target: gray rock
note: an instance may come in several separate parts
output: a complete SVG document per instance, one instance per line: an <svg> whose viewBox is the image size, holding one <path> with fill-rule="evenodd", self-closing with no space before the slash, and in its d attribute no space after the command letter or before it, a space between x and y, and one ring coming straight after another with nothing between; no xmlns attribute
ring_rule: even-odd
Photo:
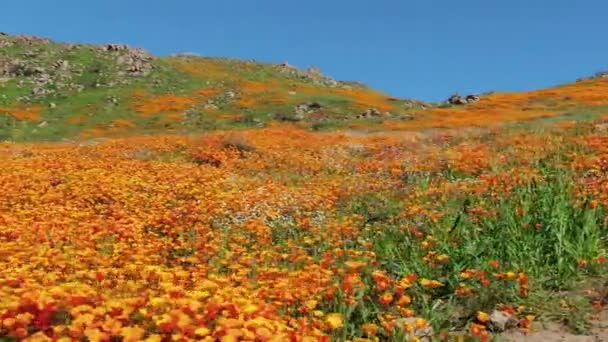
<svg viewBox="0 0 608 342"><path fill-rule="evenodd" d="M603 122L605 123L600 123L595 125L594 128L595 131L600 132L607 132L608 130L608 122Z"/></svg>
<svg viewBox="0 0 608 342"><path fill-rule="evenodd" d="M47 95L50 93L50 90L42 87L37 86L37 87L32 88L31 94L34 96L39 97Z"/></svg>
<svg viewBox="0 0 608 342"><path fill-rule="evenodd" d="M108 51L114 52L121 51L129 49L129 46L125 44L108 44L107 46L106 44L105 50Z"/></svg>
<svg viewBox="0 0 608 342"><path fill-rule="evenodd" d="M416 318L412 317L402 318L396 320L396 326L401 327L407 326L415 330L408 334L410 339L415 338L419 339L422 342L431 342L434 334L433 328L429 325L423 328L416 328Z"/></svg>
<svg viewBox="0 0 608 342"><path fill-rule="evenodd" d="M33 58L39 56L40 52L39 51L31 50L24 53L23 56L29 58Z"/></svg>
<svg viewBox="0 0 608 342"><path fill-rule="evenodd" d="M391 113L387 112L383 113L378 110L375 108L371 108L356 116L357 119L373 118L376 117L388 116L392 115Z"/></svg>
<svg viewBox="0 0 608 342"><path fill-rule="evenodd" d="M454 105L463 105L468 103L467 100L458 94L453 94L455 95L450 96L447 102Z"/></svg>
<svg viewBox="0 0 608 342"><path fill-rule="evenodd" d="M519 321L513 316L507 313L498 310L494 310L491 314L489 318L488 324L488 328L492 331L497 332L502 332L509 329L516 327Z"/></svg>
<svg viewBox="0 0 608 342"><path fill-rule="evenodd" d="M55 70L62 70L64 71L69 69L69 61L65 60L59 60L55 62L52 65Z"/></svg>
<svg viewBox="0 0 608 342"><path fill-rule="evenodd" d="M113 96L108 96L106 99L106 101L108 104L117 105L119 104L119 102L117 98Z"/></svg>
<svg viewBox="0 0 608 342"><path fill-rule="evenodd" d="M286 62L276 65L278 71L284 74L307 81L308 81L320 86L331 87L336 87L341 85L342 83L335 80L325 75L323 75L319 69L315 67L311 67L306 70L302 70Z"/></svg>
<svg viewBox="0 0 608 342"><path fill-rule="evenodd" d="M316 102L310 102L308 103L304 103L296 106L295 109L295 114L298 115L304 116L311 113L316 112L322 109L322 105Z"/></svg>
<svg viewBox="0 0 608 342"><path fill-rule="evenodd" d="M415 119L414 115L407 113L403 114L402 113L399 117L400 120L406 121L410 121Z"/></svg>
<svg viewBox="0 0 608 342"><path fill-rule="evenodd" d="M305 119L304 115L300 113L300 114L297 113L293 115L286 115L283 113L276 113L275 115L274 113L274 118L279 121L286 122L299 122Z"/></svg>
<svg viewBox="0 0 608 342"><path fill-rule="evenodd" d="M309 74L318 75L322 75L322 74L319 68L312 66L308 68L307 71Z"/></svg>
<svg viewBox="0 0 608 342"><path fill-rule="evenodd" d="M468 102L466 103L471 103L476 102L480 100L480 97L477 95L469 95L464 99Z"/></svg>
<svg viewBox="0 0 608 342"><path fill-rule="evenodd" d="M145 50L138 48L132 48L127 45L111 44L105 47L105 50L117 55L116 59L117 63L124 66L124 72L131 76L146 76L152 71L153 67L152 63L153 57Z"/></svg>
<svg viewBox="0 0 608 342"><path fill-rule="evenodd" d="M455 95L450 96L447 101L449 104L458 105L464 105L470 103L476 102L480 100L480 97L477 95L467 95L466 97L462 97L462 96L458 94L453 94Z"/></svg>
<svg viewBox="0 0 608 342"><path fill-rule="evenodd" d="M15 41L19 43L24 45L31 46L49 43L51 41L47 38L40 37L29 35L16 35L18 36L14 36Z"/></svg>

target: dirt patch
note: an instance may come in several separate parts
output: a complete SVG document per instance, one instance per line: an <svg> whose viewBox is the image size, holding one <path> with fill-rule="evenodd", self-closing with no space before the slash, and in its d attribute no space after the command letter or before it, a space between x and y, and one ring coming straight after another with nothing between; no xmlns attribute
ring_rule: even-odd
<svg viewBox="0 0 608 342"><path fill-rule="evenodd" d="M499 336L499 341L520 342L536 342L557 341L580 342L608 342L608 310L603 310L595 319L588 321L590 327L586 335L576 335L568 331L566 327L557 323L539 323L535 326L533 331L529 333L525 333L520 331L510 331Z"/></svg>

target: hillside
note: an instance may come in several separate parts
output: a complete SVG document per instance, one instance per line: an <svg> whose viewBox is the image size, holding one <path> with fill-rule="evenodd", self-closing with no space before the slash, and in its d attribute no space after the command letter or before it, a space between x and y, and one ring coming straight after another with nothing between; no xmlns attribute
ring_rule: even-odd
<svg viewBox="0 0 608 342"><path fill-rule="evenodd" d="M202 57L189 54L155 57L142 49L118 44L98 45L58 43L45 38L0 34L0 138L6 140L52 140L147 133L192 133L214 130L268 126L275 122L287 122L304 128L318 130L333 128L363 128L375 130L392 130L480 126L550 117L565 119L578 116L589 117L606 110L608 106L608 79L603 75L548 89L515 93L493 93L481 96L479 101L464 105L434 104L392 97L358 83L338 81L324 75L316 68L302 70L286 63L276 64L220 58Z"/></svg>
<svg viewBox="0 0 608 342"><path fill-rule="evenodd" d="M419 113L415 122L405 123L399 123L394 127L405 128L447 127L472 126L483 126L499 123L510 123L540 119L552 121L560 120L591 119L608 112L608 78L601 73L594 77L577 80L576 82L545 89L522 92L497 92L482 96L479 101L470 104L457 106L451 105L440 105Z"/></svg>
<svg viewBox="0 0 608 342"><path fill-rule="evenodd" d="M0 34L0 115L0 136L6 139L18 140L31 139L38 140L109 135L117 133L156 132L190 132L235 127L257 127L273 121L292 122L317 129L355 120L372 121L389 117L396 120L410 120L408 110L426 105L421 102L396 99L355 82L341 82L328 77L313 67L303 71L286 63L274 64L187 55L178 55L167 57L154 57L144 50L123 45L112 44L99 46L94 45L57 43L43 38L28 36L13 36Z"/></svg>

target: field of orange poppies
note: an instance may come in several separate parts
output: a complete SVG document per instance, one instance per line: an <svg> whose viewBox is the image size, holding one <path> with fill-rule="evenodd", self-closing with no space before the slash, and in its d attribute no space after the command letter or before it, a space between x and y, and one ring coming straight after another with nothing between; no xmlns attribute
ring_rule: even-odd
<svg viewBox="0 0 608 342"><path fill-rule="evenodd" d="M608 191L608 135L590 121L497 128L367 133L347 130L321 133L276 123L265 128L196 135L129 137L74 143L2 143L0 151L0 340L53 341L328 341L332 340L373 341L489 340L498 330L489 317L499 311L509 317L513 329L529 331L536 321L584 313L586 319L607 303L594 286L577 305L558 295L605 276Z"/></svg>

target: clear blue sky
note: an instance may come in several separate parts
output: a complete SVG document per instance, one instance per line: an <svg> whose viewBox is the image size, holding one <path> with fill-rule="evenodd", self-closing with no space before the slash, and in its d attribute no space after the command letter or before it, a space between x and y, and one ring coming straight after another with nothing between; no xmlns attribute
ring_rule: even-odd
<svg viewBox="0 0 608 342"><path fill-rule="evenodd" d="M0 11L0 31L41 35L64 41L101 43L122 42L142 47L161 55L177 52L195 52L205 55L254 59L271 62L287 61L301 67L316 65L325 73L339 79L361 81L396 96L435 100L443 99L453 92L469 93L491 90L520 90L537 88L567 82L608 68L608 0L353 0L309 0L305 1L251 0L86 0L2 0Z"/></svg>

